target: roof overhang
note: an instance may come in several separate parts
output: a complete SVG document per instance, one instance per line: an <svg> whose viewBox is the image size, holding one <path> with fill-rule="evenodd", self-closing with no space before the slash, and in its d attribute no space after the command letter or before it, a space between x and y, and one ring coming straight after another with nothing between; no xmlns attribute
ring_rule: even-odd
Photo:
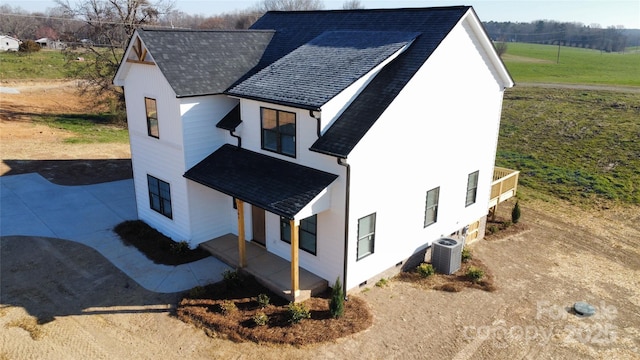
<svg viewBox="0 0 640 360"><path fill-rule="evenodd" d="M313 213L317 213L328 209L330 191L329 187L338 176L333 174L254 152L228 144L225 144L217 150L185 173L183 177L291 220L305 218Z"/></svg>

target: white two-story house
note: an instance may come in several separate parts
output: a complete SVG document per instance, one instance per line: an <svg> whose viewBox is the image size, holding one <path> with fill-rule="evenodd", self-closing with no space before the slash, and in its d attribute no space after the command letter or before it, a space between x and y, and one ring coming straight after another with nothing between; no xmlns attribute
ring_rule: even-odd
<svg viewBox="0 0 640 360"><path fill-rule="evenodd" d="M291 263L289 295L299 299L299 268L331 283L339 277L350 291L391 269L396 269L422 254L435 240L469 228L482 229L487 214L504 90L515 85L471 6L433 8L291 12L268 12L247 31L136 30L113 82L124 87L128 117L138 217L175 240L187 240L192 247L231 235L237 244L239 267L249 266L245 248L251 243Z"/></svg>

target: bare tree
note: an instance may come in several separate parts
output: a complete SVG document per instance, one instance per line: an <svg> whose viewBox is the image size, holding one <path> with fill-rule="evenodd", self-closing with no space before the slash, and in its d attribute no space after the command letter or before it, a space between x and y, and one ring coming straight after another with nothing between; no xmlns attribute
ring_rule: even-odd
<svg viewBox="0 0 640 360"><path fill-rule="evenodd" d="M87 0L71 3L67 0L56 0L60 11L76 18L82 19L85 25L85 31L91 45L86 47L82 51L86 52L85 61L68 68L73 70L71 76L85 80L80 90L82 94L90 95L95 99L105 99L105 95L110 94L118 100L115 104L115 110L122 110L124 106L124 98L121 90L111 84L119 65L128 40L136 29L145 25L155 25L160 17L170 12L173 8L173 3L162 0L155 2L148 0ZM78 57L78 51L68 51L68 60L72 61Z"/></svg>
<svg viewBox="0 0 640 360"><path fill-rule="evenodd" d="M352 9L364 9L365 7L360 0L346 0L343 4L343 9L347 10Z"/></svg>
<svg viewBox="0 0 640 360"><path fill-rule="evenodd" d="M322 0L263 0L257 4L257 9L262 13L269 11L297 11L316 10L320 10L324 8L324 4Z"/></svg>

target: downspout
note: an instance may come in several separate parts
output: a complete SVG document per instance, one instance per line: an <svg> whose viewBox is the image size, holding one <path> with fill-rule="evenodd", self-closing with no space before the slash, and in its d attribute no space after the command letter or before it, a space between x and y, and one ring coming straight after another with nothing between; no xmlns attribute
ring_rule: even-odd
<svg viewBox="0 0 640 360"><path fill-rule="evenodd" d="M346 170L345 202L344 227L344 243L343 276L344 300L348 300L347 289L348 254L349 222L349 214L350 192L350 164L346 163L346 158L337 158L337 163L342 166L345 166Z"/></svg>
<svg viewBox="0 0 640 360"><path fill-rule="evenodd" d="M235 129L231 130L229 130L230 135L235 138L237 139L237 147L239 148L243 147L240 145L242 144L241 139L242 138L238 135L234 134Z"/></svg>
<svg viewBox="0 0 640 360"><path fill-rule="evenodd" d="M317 127L316 131L317 133L317 137L320 138L321 134L321 117L319 116L316 117L314 114L314 110L309 110L309 114L312 118L316 119L317 123Z"/></svg>

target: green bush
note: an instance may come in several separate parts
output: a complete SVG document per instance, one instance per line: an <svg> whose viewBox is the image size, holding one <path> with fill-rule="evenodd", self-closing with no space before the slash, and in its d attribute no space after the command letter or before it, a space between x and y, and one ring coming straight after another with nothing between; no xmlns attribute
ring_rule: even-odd
<svg viewBox="0 0 640 360"><path fill-rule="evenodd" d="M467 270L467 271L466 275L474 282L479 282L485 275L484 271L482 269L472 266Z"/></svg>
<svg viewBox="0 0 640 360"><path fill-rule="evenodd" d="M488 227L488 230L490 234L496 234L494 233L498 232L499 228L495 225L494 226L493 224Z"/></svg>
<svg viewBox="0 0 640 360"><path fill-rule="evenodd" d="M521 211L519 206L519 202L517 201L512 210L511 217L512 220L511 220L513 224L517 224L519 221L521 215Z"/></svg>
<svg viewBox="0 0 640 360"><path fill-rule="evenodd" d="M473 256L471 250L467 247L465 246L462 251L461 258L462 262L467 262L473 258Z"/></svg>
<svg viewBox="0 0 640 360"><path fill-rule="evenodd" d="M232 289L230 288L235 288L239 287L242 283L242 279L240 273L236 270L227 270L223 272L223 280L227 288Z"/></svg>
<svg viewBox="0 0 640 360"><path fill-rule="evenodd" d="M170 244L170 252L173 254L178 255L187 253L190 249L188 242L184 241L179 241L181 242L177 242Z"/></svg>
<svg viewBox="0 0 640 360"><path fill-rule="evenodd" d="M257 312L252 318L252 319L257 326L264 326L268 324L269 318L264 312Z"/></svg>
<svg viewBox="0 0 640 360"><path fill-rule="evenodd" d="M268 306L270 303L270 299L268 295L262 293L258 295L257 300L258 303L260 308L264 308Z"/></svg>
<svg viewBox="0 0 640 360"><path fill-rule="evenodd" d="M432 264L424 263L422 263L416 268L418 273L419 274L424 278L428 277L434 274L435 270Z"/></svg>
<svg viewBox="0 0 640 360"><path fill-rule="evenodd" d="M189 290L188 296L191 298L201 298L206 294L206 290L204 287L200 286L197 286Z"/></svg>
<svg viewBox="0 0 640 360"><path fill-rule="evenodd" d="M310 311L306 307L303 303L289 302L288 309L289 321L292 325L298 323L304 319L307 319L311 317Z"/></svg>
<svg viewBox="0 0 640 360"><path fill-rule="evenodd" d="M341 318L344 314L344 291L341 283L339 278L337 278L335 283L332 289L332 295L329 306L330 312L333 318Z"/></svg>
<svg viewBox="0 0 640 360"><path fill-rule="evenodd" d="M375 284L376 287L384 287L388 284L388 280L385 278L380 278Z"/></svg>
<svg viewBox="0 0 640 360"><path fill-rule="evenodd" d="M228 300L224 300L219 306L220 306L220 310L223 315L228 315L237 311L238 309L236 305L233 301Z"/></svg>

